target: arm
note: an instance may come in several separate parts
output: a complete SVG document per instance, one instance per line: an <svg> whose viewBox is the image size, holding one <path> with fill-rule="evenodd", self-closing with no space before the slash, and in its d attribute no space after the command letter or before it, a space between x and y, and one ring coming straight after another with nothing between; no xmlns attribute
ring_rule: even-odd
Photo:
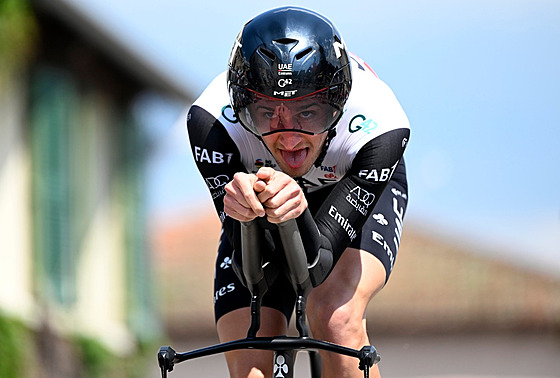
<svg viewBox="0 0 560 378"><path fill-rule="evenodd" d="M338 182L317 212L314 218L318 231L323 239L322 246L332 254L333 266L337 262L343 252L354 238L360 233L361 229L373 210L381 194L385 188L404 152L409 135L409 129L402 128L390 131L379 136L366 143L355 156L351 168L342 180ZM321 282L314 282L315 286Z"/></svg>
<svg viewBox="0 0 560 378"><path fill-rule="evenodd" d="M230 217L226 216L224 209L225 185L231 181L237 172L247 172L241 161L239 150L221 123L213 116L202 108L195 105L190 108L187 118L187 127L192 153L198 169L206 184L212 197L213 203L227 236L233 246L238 238L233 236L239 233L238 224Z"/></svg>
<svg viewBox="0 0 560 378"><path fill-rule="evenodd" d="M248 173L241 161L240 152L222 124L213 116L201 107L194 106L190 109L187 119L187 129L194 159L199 170L207 185L213 200L216 211L222 223L223 229L235 252L233 256L233 269L242 282L246 283L242 268L243 263L240 255L241 247L242 222L248 222L263 214L264 210L256 195L260 187L257 183L255 191L254 189L257 179L256 175ZM251 205L247 203L247 198L252 198ZM262 213L258 213L259 206Z"/></svg>

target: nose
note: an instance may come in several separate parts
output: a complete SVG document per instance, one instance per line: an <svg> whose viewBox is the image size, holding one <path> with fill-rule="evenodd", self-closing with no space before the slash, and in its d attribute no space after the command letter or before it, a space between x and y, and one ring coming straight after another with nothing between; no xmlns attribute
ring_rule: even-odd
<svg viewBox="0 0 560 378"><path fill-rule="evenodd" d="M302 133L285 131L280 133L278 140L283 149L289 150L293 150L300 143L303 138L303 137Z"/></svg>
<svg viewBox="0 0 560 378"><path fill-rule="evenodd" d="M294 122L292 118L292 114L289 108L282 103L279 107L276 108L277 113L278 117L277 122L278 120L278 124L277 128L282 129L294 129Z"/></svg>

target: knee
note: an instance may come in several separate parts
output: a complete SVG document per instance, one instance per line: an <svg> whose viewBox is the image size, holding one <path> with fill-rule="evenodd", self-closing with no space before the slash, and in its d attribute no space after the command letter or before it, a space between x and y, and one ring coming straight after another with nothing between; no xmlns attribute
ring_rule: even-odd
<svg viewBox="0 0 560 378"><path fill-rule="evenodd" d="M308 309L307 313L311 330L314 337L323 339L327 341L336 342L349 339L362 338L364 332L363 325L363 316L362 311L354 306L349 302L339 305L327 300L314 300L308 304Z"/></svg>

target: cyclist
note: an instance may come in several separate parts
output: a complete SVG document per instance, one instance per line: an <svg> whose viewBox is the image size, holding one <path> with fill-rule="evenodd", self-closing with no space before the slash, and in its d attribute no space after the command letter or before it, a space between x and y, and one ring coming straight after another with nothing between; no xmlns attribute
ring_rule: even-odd
<svg viewBox="0 0 560 378"><path fill-rule="evenodd" d="M358 349L370 344L366 330L365 311L370 300L387 282L396 257L407 203L407 183L403 154L409 138L409 121L391 90L364 61L348 52L341 36L331 22L318 13L300 7L283 7L264 12L245 24L236 40L230 57L228 70L215 78L191 107L187 119L187 126L192 152L198 168L209 189L223 226L216 263L214 300L217 329L221 342L244 338L250 321L250 297L233 254L239 247L240 222L261 220L269 249L276 250L274 224L312 214L313 232L320 236L320 252L315 251L315 260L309 263L314 287L307 298L307 313L312 337ZM276 336L285 333L293 310L295 296L285 278L279 276L263 299L262 318L259 336ZM272 375L271 352L242 350L226 353L226 359L231 377L259 377ZM323 353L323 377L362 377L355 359L330 353ZM371 372L372 376L380 376L375 366ZM312 237L305 231L302 238Z"/></svg>

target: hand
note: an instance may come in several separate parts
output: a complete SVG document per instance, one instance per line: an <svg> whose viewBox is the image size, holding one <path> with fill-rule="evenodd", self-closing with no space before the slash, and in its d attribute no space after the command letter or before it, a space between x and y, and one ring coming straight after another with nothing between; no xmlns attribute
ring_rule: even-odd
<svg viewBox="0 0 560 378"><path fill-rule="evenodd" d="M260 182L257 176L253 174L248 174L239 172L234 175L233 180L228 183L225 187L226 194L224 198L224 211L232 218L243 222L247 222L259 217L265 216L265 211L263 206L257 196L258 192L264 188L264 183Z"/></svg>
<svg viewBox="0 0 560 378"><path fill-rule="evenodd" d="M256 174L257 180L254 184L254 189L257 194L257 198L264 207L268 221L272 223L279 223L296 218L304 212L308 205L304 193L294 179L282 172L280 172L268 167L262 167Z"/></svg>

